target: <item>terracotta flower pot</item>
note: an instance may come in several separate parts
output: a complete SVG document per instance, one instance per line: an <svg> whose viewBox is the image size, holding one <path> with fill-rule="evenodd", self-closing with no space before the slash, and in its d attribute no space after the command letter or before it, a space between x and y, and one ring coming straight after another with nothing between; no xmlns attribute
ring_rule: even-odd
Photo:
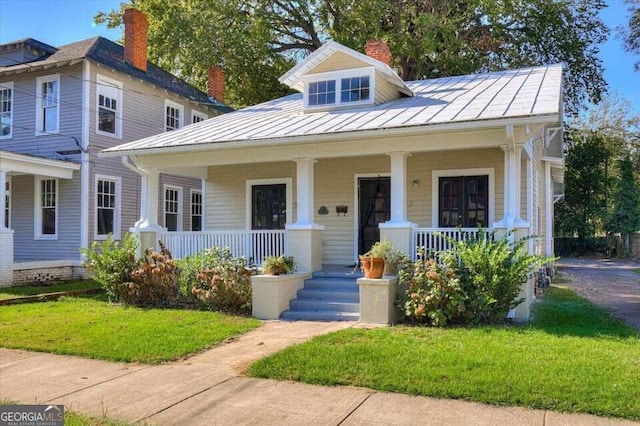
<svg viewBox="0 0 640 426"><path fill-rule="evenodd" d="M378 279L382 278L384 270L385 263L384 258L377 258L366 256L360 256L360 260L364 271L365 278L374 279Z"/></svg>

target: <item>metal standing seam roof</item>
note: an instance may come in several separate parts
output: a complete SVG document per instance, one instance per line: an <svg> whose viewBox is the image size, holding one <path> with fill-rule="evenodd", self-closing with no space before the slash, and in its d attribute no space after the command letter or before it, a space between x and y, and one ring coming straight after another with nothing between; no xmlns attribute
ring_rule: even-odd
<svg viewBox="0 0 640 426"><path fill-rule="evenodd" d="M303 111L303 94L294 94L206 120L180 129L120 145L103 151L107 155L121 153L144 154L145 149L156 151L163 148L194 147L229 142L254 141L275 141L286 138L399 128L439 125L492 120L523 119L546 115L550 121L561 119L562 65L551 65L497 72L406 82L407 87L414 93L414 97L404 97L383 104L347 109L307 112Z"/></svg>

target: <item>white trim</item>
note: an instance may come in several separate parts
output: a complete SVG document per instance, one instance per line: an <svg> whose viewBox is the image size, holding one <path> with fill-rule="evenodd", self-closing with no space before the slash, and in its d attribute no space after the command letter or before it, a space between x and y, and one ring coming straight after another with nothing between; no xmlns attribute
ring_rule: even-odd
<svg viewBox="0 0 640 426"><path fill-rule="evenodd" d="M202 210L202 215L203 217L201 226L203 231L207 230L206 229L206 217L207 219L206 212L207 212L206 205L207 183L208 181L206 177L205 179L201 179L201 183L202 203L203 203Z"/></svg>
<svg viewBox="0 0 640 426"><path fill-rule="evenodd" d="M207 114L201 112L196 110L192 110L191 113L191 124L195 124L194 117L197 117L201 119L201 121L199 122L207 120L209 118Z"/></svg>
<svg viewBox="0 0 640 426"><path fill-rule="evenodd" d="M114 227L112 235L115 240L121 240L121 199L122 177L99 174L94 175L94 210L94 240L106 240L109 234L98 234L98 181L106 181L115 182L115 197L114 220Z"/></svg>
<svg viewBox="0 0 640 426"><path fill-rule="evenodd" d="M95 130L96 134L118 139L122 139L123 101L123 83L100 74L96 74L95 114ZM99 112L100 108L99 101L99 97L101 94L116 100L115 119L115 133L99 130Z"/></svg>
<svg viewBox="0 0 640 426"><path fill-rule="evenodd" d="M286 177L284 178L254 179L246 179L245 186L245 230L252 230L252 187L255 185L267 185L286 184L286 222L285 226L292 225L293 209L293 177Z"/></svg>
<svg viewBox="0 0 640 426"><path fill-rule="evenodd" d="M80 248L89 248L89 213L90 181L90 159L89 148L90 138L89 140L90 116L91 112L89 107L91 90L90 77L90 62L86 60L83 63L83 90L82 105L83 109L82 118L82 133L81 142L83 149L81 155L81 184L80 207ZM83 262L85 259L84 255L80 254L80 258Z"/></svg>
<svg viewBox="0 0 640 426"><path fill-rule="evenodd" d="M51 75L36 77L36 87L35 94L36 92L35 136L59 134L60 128L61 102L60 104L61 96L60 74L53 74ZM45 130L43 121L43 102L42 83L53 82L54 80L57 84L57 106L56 126L55 130Z"/></svg>
<svg viewBox="0 0 640 426"><path fill-rule="evenodd" d="M178 186L169 184L163 184L163 221L164 227L168 229L166 221L166 217L167 211L166 212L167 191L168 189L178 191L177 203L178 207L177 218L177 226L176 231L183 231L183 187Z"/></svg>
<svg viewBox="0 0 640 426"><path fill-rule="evenodd" d="M485 228L491 227L494 222L495 212L495 171L493 167L490 168L477 168L432 170L432 186L431 190L432 194L432 227L439 228L439 177L453 177L476 176L488 175L488 189L489 211L488 219Z"/></svg>
<svg viewBox="0 0 640 426"><path fill-rule="evenodd" d="M553 196L553 189L551 175L551 162L547 161L543 162L545 169L545 241L545 256L550 257L554 256L553 237L553 219L554 221L553 212L554 207Z"/></svg>
<svg viewBox="0 0 640 426"><path fill-rule="evenodd" d="M15 108L14 97L14 83L11 81L7 82L0 82L0 90L10 90L10 100L9 98L10 106L10 130L8 135L0 135L0 140L9 139L13 137L14 122L14 112ZM2 113L0 110L0 114Z"/></svg>
<svg viewBox="0 0 640 426"><path fill-rule="evenodd" d="M354 252L354 261L357 261L359 256L358 249L359 216L359 190L358 183L360 178L375 178L380 177L391 178L391 172L382 172L380 173L359 173L354 174L354 206L353 210L354 222L353 230ZM392 194L390 194L391 199Z"/></svg>
<svg viewBox="0 0 640 426"><path fill-rule="evenodd" d="M72 179L73 175L73 171L81 169L80 164L74 163L67 161L56 160L9 152L0 150L0 170L7 172L17 172L17 174L28 174L46 176L51 178Z"/></svg>
<svg viewBox="0 0 640 426"><path fill-rule="evenodd" d="M189 205L189 227L190 231L193 231L193 216L194 218L193 209L193 198L194 194L200 194L200 220L201 222L200 227L200 231L202 231L204 220L204 207L203 200L204 202L203 193L201 189L195 189L191 188L190 193L189 200L190 198Z"/></svg>
<svg viewBox="0 0 640 426"><path fill-rule="evenodd" d="M6 213L7 225L8 223L7 229L11 229L11 214L12 210L11 208L13 196L12 195L12 180L11 176L6 176L5 184L9 191L8 196L8 202L4 205ZM0 222L0 229L3 228L4 224ZM6 192L2 192L6 198Z"/></svg>
<svg viewBox="0 0 640 426"><path fill-rule="evenodd" d="M185 121L184 106L178 103L168 99L165 99L162 117L163 117L163 128L165 132L171 131L173 130L177 130L185 126ZM167 130L167 107L173 108L179 111L178 126L170 130Z"/></svg>
<svg viewBox="0 0 640 426"><path fill-rule="evenodd" d="M13 267L13 271L23 270L40 269L62 267L79 267L84 266L82 261L71 259L64 259L62 260L52 260L36 261L14 262Z"/></svg>
<svg viewBox="0 0 640 426"><path fill-rule="evenodd" d="M35 187L34 194L35 199L34 202L34 240L58 240L59 222L59 210L60 194L59 179L40 176L34 176L34 183ZM49 180L53 180L55 183L55 203L54 207L55 213L55 234L42 234L42 211L43 207L41 204L41 197L42 193L41 182Z"/></svg>
<svg viewBox="0 0 640 426"><path fill-rule="evenodd" d="M361 106L374 104L376 95L375 88L376 87L375 80L376 73L374 67L366 67L347 70L333 71L315 74L306 75L302 77L304 84L304 111L311 111L326 110L328 109ZM343 79L358 77L365 77L369 77L369 99L363 101L351 102L341 102L341 83ZM309 84L321 81L335 81L335 102L331 104L322 104L310 106L308 101L309 89Z"/></svg>

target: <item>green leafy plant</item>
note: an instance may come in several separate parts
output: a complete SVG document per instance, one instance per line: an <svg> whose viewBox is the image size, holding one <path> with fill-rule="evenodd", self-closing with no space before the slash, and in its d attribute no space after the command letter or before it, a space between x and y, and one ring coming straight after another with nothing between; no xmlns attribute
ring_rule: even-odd
<svg viewBox="0 0 640 426"><path fill-rule="evenodd" d="M247 264L246 259L242 257L238 258L233 257L230 249L214 247L208 250L186 258L180 261L179 265L182 271L179 281L179 285L181 293L197 303L203 309L207 309L230 312L251 313L251 276L254 272Z"/></svg>
<svg viewBox="0 0 640 426"><path fill-rule="evenodd" d="M289 274L294 270L296 265L295 260L292 256L286 256L282 255L280 256L270 256L266 257L263 263L262 267L264 274L271 275Z"/></svg>
<svg viewBox="0 0 640 426"><path fill-rule="evenodd" d="M146 249L140 261L139 267L132 272L131 276L131 280L128 284L128 289L125 293L124 298L125 303L132 304L139 306L145 306L164 307L176 305L179 300L179 295L178 280L180 272L176 262L172 257L170 251L160 242L160 252L151 251Z"/></svg>
<svg viewBox="0 0 640 426"><path fill-rule="evenodd" d="M449 239L452 248L447 259L449 266L455 269L457 274L460 278L460 284L467 298L467 309L472 313L468 317L472 322L483 323L497 323L503 321L509 310L516 307L523 300L519 296L522 285L526 282L536 268L548 260L528 253L526 247L529 237L522 238L510 244L510 233L496 240L494 233L485 236L486 232L478 232L478 238L458 241Z"/></svg>
<svg viewBox="0 0 640 426"><path fill-rule="evenodd" d="M91 270L93 279L101 285L109 296L109 299L118 302L123 302L128 289L128 284L131 279L131 275L138 266L139 262L136 258L135 254L137 243L135 236L129 233L125 235L121 242L117 243L110 234L104 242L100 243L94 241L89 248L80 249L80 253L88 259L84 262L85 267Z"/></svg>
<svg viewBox="0 0 640 426"><path fill-rule="evenodd" d="M406 292L406 300L404 304L405 313L412 321L423 322L440 328L451 322L461 322L462 317L466 310L465 301L466 297L454 270L448 266L449 262L439 263L432 259L416 261Z"/></svg>

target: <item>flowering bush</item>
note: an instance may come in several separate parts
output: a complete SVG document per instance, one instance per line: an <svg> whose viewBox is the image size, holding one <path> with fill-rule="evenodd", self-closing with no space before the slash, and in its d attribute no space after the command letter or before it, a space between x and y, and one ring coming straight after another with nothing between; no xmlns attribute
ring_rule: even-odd
<svg viewBox="0 0 640 426"><path fill-rule="evenodd" d="M153 252L146 250L142 257L138 268L133 271L127 290L124 294L124 302L141 306L171 306L177 304L179 299L178 278L180 273L176 262L172 257L168 249L160 242L160 252Z"/></svg>
<svg viewBox="0 0 640 426"><path fill-rule="evenodd" d="M412 320L418 322L424 322L434 326L444 326L450 322L460 322L466 310L465 303L465 295L454 270L445 263L438 263L432 259L420 260L415 262L413 271L409 278L409 282L404 303L405 314Z"/></svg>
<svg viewBox="0 0 640 426"><path fill-rule="evenodd" d="M215 247L183 260L179 263L183 271L179 280L181 293L194 300L201 308L215 310L246 313L251 313L251 276L255 272L247 266L246 258L234 258L229 248L219 248Z"/></svg>

